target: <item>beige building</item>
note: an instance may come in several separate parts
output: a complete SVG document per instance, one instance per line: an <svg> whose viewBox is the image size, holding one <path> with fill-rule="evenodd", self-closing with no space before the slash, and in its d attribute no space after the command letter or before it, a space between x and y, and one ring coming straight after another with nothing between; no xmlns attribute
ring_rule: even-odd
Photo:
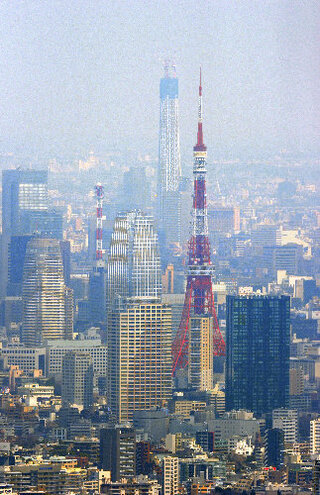
<svg viewBox="0 0 320 495"><path fill-rule="evenodd" d="M84 352L90 354L92 359L93 369L96 376L106 376L107 372L107 346L101 344L101 338L95 338L97 339L66 340L68 339L56 340L51 340L47 341L46 350L46 368L47 376L56 376L62 374L62 361L65 354L71 351L80 352Z"/></svg>
<svg viewBox="0 0 320 495"><path fill-rule="evenodd" d="M142 299L130 298L117 309L111 311L108 337L109 341L108 377L110 404L112 410L118 422L124 422L132 419L134 411L143 410L148 410L154 407L166 404L171 393L171 308L162 304L158 299L146 298Z"/></svg>
<svg viewBox="0 0 320 495"><path fill-rule="evenodd" d="M187 419L192 411L202 411L206 409L207 405L205 401L187 400L177 400L175 403L174 410L175 414L177 414Z"/></svg>
<svg viewBox="0 0 320 495"><path fill-rule="evenodd" d="M219 389L219 383L217 383L214 388L210 395L210 405L212 405L217 416L222 416L225 411L225 393L224 391Z"/></svg>
<svg viewBox="0 0 320 495"><path fill-rule="evenodd" d="M188 381L192 388L201 391L213 389L213 337L214 333L213 331L214 319L211 317L192 317L189 321L189 326L188 369Z"/></svg>
<svg viewBox="0 0 320 495"><path fill-rule="evenodd" d="M299 367L295 368L291 368L290 371L290 395L294 395L294 396L303 394L304 390L304 375L302 367Z"/></svg>
<svg viewBox="0 0 320 495"><path fill-rule="evenodd" d="M179 491L179 458L171 456L166 456L163 460L163 495L178 495Z"/></svg>
<svg viewBox="0 0 320 495"><path fill-rule="evenodd" d="M317 418L317 419L310 421L310 454L315 454L319 455L320 453L320 418Z"/></svg>
<svg viewBox="0 0 320 495"><path fill-rule="evenodd" d="M42 463L37 463L21 464L13 466L6 466L0 474L0 483L7 483L12 486L14 492L21 493L26 487L33 486L41 486L46 494L53 495L62 495L72 491L79 493L87 477L87 470L74 467L69 467L58 463L44 462Z"/></svg>

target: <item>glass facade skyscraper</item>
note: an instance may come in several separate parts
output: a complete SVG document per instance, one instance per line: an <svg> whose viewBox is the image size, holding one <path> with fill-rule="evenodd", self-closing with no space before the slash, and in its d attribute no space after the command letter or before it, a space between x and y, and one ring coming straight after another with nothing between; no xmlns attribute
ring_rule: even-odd
<svg viewBox="0 0 320 495"><path fill-rule="evenodd" d="M2 187L3 191L2 198L2 226L3 234L10 236L16 234L30 234L29 225L34 223L33 219L37 218L41 218L41 214L48 211L48 188L47 190L48 175L47 171L43 170L4 170L2 176Z"/></svg>
<svg viewBox="0 0 320 495"><path fill-rule="evenodd" d="M132 212L119 214L115 220L110 246L107 264L107 303L108 311L111 309L117 296L126 297L135 297L142 298L146 297L159 298L161 295L162 284L161 283L161 268L158 241L158 236L154 227L153 218L145 215L138 211L132 211Z"/></svg>
<svg viewBox="0 0 320 495"><path fill-rule="evenodd" d="M274 409L288 406L289 395L289 359L290 337L290 298L286 296L250 296L246 297L234 296L227 296L227 330L226 383L226 410L239 409L247 409L258 415L270 412Z"/></svg>

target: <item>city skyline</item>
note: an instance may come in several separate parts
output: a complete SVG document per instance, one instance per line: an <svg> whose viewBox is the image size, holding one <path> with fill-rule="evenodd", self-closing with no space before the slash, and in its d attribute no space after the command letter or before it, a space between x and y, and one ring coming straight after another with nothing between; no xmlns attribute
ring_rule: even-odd
<svg viewBox="0 0 320 495"><path fill-rule="evenodd" d="M320 31L320 4L312 0L137 0L133 1L86 0L3 0L0 4L0 28L4 26L0 62L4 61L1 81L0 168L2 174L0 255L0 494L108 495L229 495L320 494L320 144L318 71Z"/></svg>

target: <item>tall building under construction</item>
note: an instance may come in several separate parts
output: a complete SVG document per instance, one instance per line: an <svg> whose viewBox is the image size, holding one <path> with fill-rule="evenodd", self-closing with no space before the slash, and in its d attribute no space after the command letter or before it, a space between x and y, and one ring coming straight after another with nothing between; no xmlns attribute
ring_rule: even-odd
<svg viewBox="0 0 320 495"><path fill-rule="evenodd" d="M176 76L175 66L165 63L165 75L160 81L160 119L159 142L159 167L158 182L159 210L161 227L165 233L167 244L180 241L180 199L179 186L181 175L180 142L179 139L179 115L178 92L178 80Z"/></svg>

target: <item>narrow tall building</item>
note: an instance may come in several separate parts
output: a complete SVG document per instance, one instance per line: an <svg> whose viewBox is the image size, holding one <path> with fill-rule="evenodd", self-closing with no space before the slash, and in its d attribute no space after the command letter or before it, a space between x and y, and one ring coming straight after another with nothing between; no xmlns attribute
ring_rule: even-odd
<svg viewBox="0 0 320 495"><path fill-rule="evenodd" d="M22 294L23 311L22 340L28 346L41 346L47 339L55 339L72 338L73 326L73 291L65 286L64 273L60 244L58 240L50 239L32 238L27 245L23 271Z"/></svg>
<svg viewBox="0 0 320 495"><path fill-rule="evenodd" d="M110 246L107 265L107 305L108 311L112 308L117 297L150 297L157 298L161 296L161 270L158 237L154 227L153 218L145 215L138 211L133 211L126 213L122 213L117 216L115 220Z"/></svg>
<svg viewBox="0 0 320 495"><path fill-rule="evenodd" d="M7 286L8 274L8 246L12 235L32 234L36 224L38 231L42 219L47 214L48 208L48 196L47 187L48 175L47 171L41 170L37 171L16 169L17 170L4 170L2 173L2 225L1 248L1 268L0 287L1 295L5 295Z"/></svg>
<svg viewBox="0 0 320 495"><path fill-rule="evenodd" d="M158 187L159 201L161 225L166 234L167 243L180 241L180 202L179 185L181 177L180 143L179 138L179 115L178 92L178 80L176 76L175 66L166 63L164 76L160 82L160 120L159 143L159 162Z"/></svg>
<svg viewBox="0 0 320 495"><path fill-rule="evenodd" d="M250 296L246 297L234 296L227 296L227 345L226 368L226 410L248 409L258 415L270 413L273 409L287 407L289 396L289 358L290 336L290 298L286 296Z"/></svg>
<svg viewBox="0 0 320 495"><path fill-rule="evenodd" d="M62 360L62 404L65 406L70 406L74 405L81 406L84 408L89 408L93 403L93 369L92 358L89 353L76 351L70 351L65 354Z"/></svg>
<svg viewBox="0 0 320 495"><path fill-rule="evenodd" d="M163 495L179 495L179 461L178 457L165 456L163 460Z"/></svg>
<svg viewBox="0 0 320 495"><path fill-rule="evenodd" d="M170 398L171 390L171 308L162 304L159 299L146 298L142 299L133 298L122 301L118 308L114 308L110 315L108 331L108 374L110 406L115 419L119 422L124 422L132 420L134 411L152 409L153 407L165 405Z"/></svg>
<svg viewBox="0 0 320 495"><path fill-rule="evenodd" d="M104 188L99 182L95 187L97 203L96 201L96 248L95 261L92 272L90 273L89 280L89 319L91 324L98 325L106 321L106 273L103 246L103 210Z"/></svg>
<svg viewBox="0 0 320 495"><path fill-rule="evenodd" d="M213 349L214 321L212 317L208 316L194 316L189 319L189 338L188 359L189 363L188 370L188 383L193 389L198 391L213 390L213 358L214 360Z"/></svg>
<svg viewBox="0 0 320 495"><path fill-rule="evenodd" d="M102 470L110 471L112 481L119 481L123 478L131 478L135 476L136 472L136 435L134 429L123 425L118 425L113 428L109 428L101 429L100 434L100 466Z"/></svg>
<svg viewBox="0 0 320 495"><path fill-rule="evenodd" d="M315 454L319 455L320 453L320 418L316 418L318 419L312 420L310 422L310 454Z"/></svg>

